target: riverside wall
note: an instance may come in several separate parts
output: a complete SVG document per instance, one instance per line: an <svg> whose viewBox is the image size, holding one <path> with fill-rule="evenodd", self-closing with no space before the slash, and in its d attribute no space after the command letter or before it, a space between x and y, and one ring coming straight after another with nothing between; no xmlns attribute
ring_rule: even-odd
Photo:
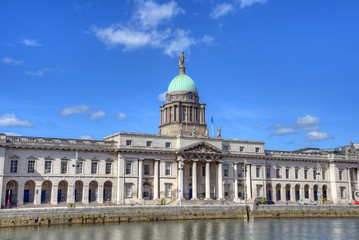
<svg viewBox="0 0 359 240"><path fill-rule="evenodd" d="M359 206L319 206L281 205L251 207L247 213L245 206L225 205L212 205L210 206L143 206L121 207L116 206L102 207L84 207L40 208L18 209L4 209L0 210L0 227L39 226L59 225L82 224L109 223L114 223L144 221L192 220L221 219L269 218L328 217L359 217Z"/></svg>

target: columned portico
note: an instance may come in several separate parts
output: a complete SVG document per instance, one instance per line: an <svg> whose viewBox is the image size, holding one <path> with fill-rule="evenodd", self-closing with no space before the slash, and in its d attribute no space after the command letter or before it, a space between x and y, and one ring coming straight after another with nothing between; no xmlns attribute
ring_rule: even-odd
<svg viewBox="0 0 359 240"><path fill-rule="evenodd" d="M210 193L210 161L206 161L205 174L205 200L211 200Z"/></svg>
<svg viewBox="0 0 359 240"><path fill-rule="evenodd" d="M218 163L218 199L216 200L223 200L223 163L224 162L220 161Z"/></svg>
<svg viewBox="0 0 359 240"><path fill-rule="evenodd" d="M143 192L143 160L145 160L141 158L137 161L139 162L138 175L138 195L137 197L139 201L142 200Z"/></svg>
<svg viewBox="0 0 359 240"><path fill-rule="evenodd" d="M159 198L159 165L160 159L155 159L154 162L154 200L158 200Z"/></svg>
<svg viewBox="0 0 359 240"><path fill-rule="evenodd" d="M197 193L197 162L195 159L192 164L192 199L190 200L198 200Z"/></svg>
<svg viewBox="0 0 359 240"><path fill-rule="evenodd" d="M349 168L347 169L348 183L349 199L350 202L354 201L353 200L352 188L351 179L351 169Z"/></svg>

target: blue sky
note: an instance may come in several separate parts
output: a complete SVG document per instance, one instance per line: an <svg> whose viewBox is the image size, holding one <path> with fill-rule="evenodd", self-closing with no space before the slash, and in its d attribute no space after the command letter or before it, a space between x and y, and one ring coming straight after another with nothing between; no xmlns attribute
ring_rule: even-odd
<svg viewBox="0 0 359 240"><path fill-rule="evenodd" d="M165 1L128 0L124 1L18 1L4 0L0 2L0 121L0 132L25 136L99 139L117 132L158 133L159 117L159 106L163 104L161 94L166 91L170 82L178 73L178 57L181 51L185 52L186 73L196 82L201 102L206 103L207 123L211 129L210 118L214 116L214 128L222 127L222 137L229 138L266 141L266 149L281 150L291 150L308 146L323 148L331 148L359 141L357 94L359 75L359 0L329 0L305 1L301 0Z"/></svg>

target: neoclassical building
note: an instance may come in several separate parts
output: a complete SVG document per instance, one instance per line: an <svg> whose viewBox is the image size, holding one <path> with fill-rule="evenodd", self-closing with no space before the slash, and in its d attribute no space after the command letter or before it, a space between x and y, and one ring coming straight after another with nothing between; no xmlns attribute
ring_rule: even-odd
<svg viewBox="0 0 359 240"><path fill-rule="evenodd" d="M220 128L216 137L209 137L205 111L206 104L200 102L196 84L185 72L183 53L179 60L180 72L170 83L166 97L166 103L160 107L160 117L159 134L150 134L119 132L106 137L101 141L33 137L11 136L0 134L0 199L2 208L31 204L40 205L45 203L58 204L64 203L101 204L158 204L161 199L167 204L177 204L184 201L200 204L209 201L223 200L242 205L246 199L252 203L256 197L265 197L279 203L295 203L302 198L309 198L315 201L325 198L335 204L347 204L353 202L353 192L359 190L359 160L357 150L354 144L333 150L305 149L294 151L284 151L266 150L264 142L227 139L222 139Z"/></svg>

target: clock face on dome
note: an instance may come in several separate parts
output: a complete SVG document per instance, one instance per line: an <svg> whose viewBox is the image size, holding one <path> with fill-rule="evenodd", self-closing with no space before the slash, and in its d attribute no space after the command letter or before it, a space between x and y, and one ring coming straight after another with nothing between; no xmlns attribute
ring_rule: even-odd
<svg viewBox="0 0 359 240"><path fill-rule="evenodd" d="M188 93L188 98L191 99L193 98L193 94L192 93Z"/></svg>

